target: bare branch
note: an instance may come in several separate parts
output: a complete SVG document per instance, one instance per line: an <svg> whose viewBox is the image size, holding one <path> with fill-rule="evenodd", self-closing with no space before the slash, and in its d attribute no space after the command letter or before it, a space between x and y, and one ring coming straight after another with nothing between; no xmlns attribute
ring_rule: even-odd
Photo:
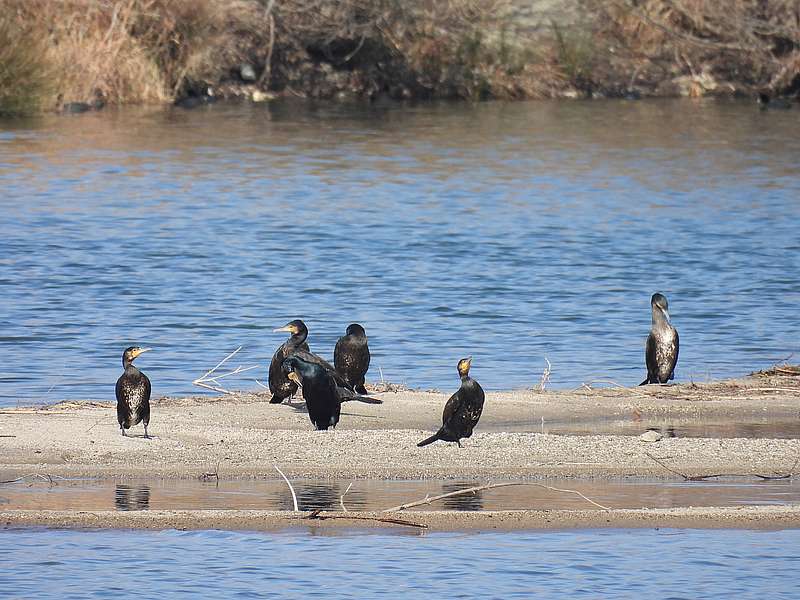
<svg viewBox="0 0 800 600"><path fill-rule="evenodd" d="M340 500L340 504L342 508L343 512L348 512L346 507L344 503L344 498L346 495L350 490L353 484L351 481L344 493L341 495Z"/></svg>
<svg viewBox="0 0 800 600"><path fill-rule="evenodd" d="M431 503L445 498L473 493L480 491L503 487L516 486L534 486L553 491L575 494L590 503L604 510L611 510L611 509L592 500L576 490L557 488L534 482L507 482L501 483L490 484L468 488L431 497L427 497L424 499L403 504L383 510L382 512L398 512L413 507Z"/></svg>
<svg viewBox="0 0 800 600"><path fill-rule="evenodd" d="M283 478L287 484L291 493L293 501L294 511L299 513L299 508L296 494L294 489L291 483L286 476L282 471L277 465L273 465L274 467Z"/></svg>
<svg viewBox="0 0 800 600"><path fill-rule="evenodd" d="M243 373L260 367L260 365L256 365L245 367L240 365L231 371L217 374L214 374L217 370L241 350L244 346L240 346L229 354L213 367L201 376L192 381L193 385L221 393L226 394L232 394L233 392L225 388L220 384L219 380L226 377Z"/></svg>
<svg viewBox="0 0 800 600"><path fill-rule="evenodd" d="M357 516L349 514L347 515L330 515L322 514L322 510L315 510L303 517L303 519L318 520L343 519L352 520L373 521L378 522L395 524L413 527L423 529L428 529L427 525L396 518L385 518L362 515Z"/></svg>

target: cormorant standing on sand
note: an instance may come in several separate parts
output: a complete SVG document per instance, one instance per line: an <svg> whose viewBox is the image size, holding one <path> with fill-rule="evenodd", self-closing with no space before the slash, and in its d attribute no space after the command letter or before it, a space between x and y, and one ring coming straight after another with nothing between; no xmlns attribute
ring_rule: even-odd
<svg viewBox="0 0 800 600"><path fill-rule="evenodd" d="M117 415L122 435L126 435L125 430L142 422L144 426L144 437L149 438L147 431L150 418L150 407L151 383L147 376L133 365L133 360L141 354L151 349L132 346L125 349L122 358L124 373L119 378L116 383Z"/></svg>
<svg viewBox="0 0 800 600"><path fill-rule="evenodd" d="M367 337L364 329L360 324L354 323L347 327L346 334L337 341L334 351L334 365L336 370L354 389L357 393L365 395L368 393L365 387L365 376L369 368L370 356Z"/></svg>
<svg viewBox="0 0 800 600"><path fill-rule="evenodd" d="M674 378L674 369L677 362L679 351L679 337L677 331L670 322L667 297L659 293L654 293L651 299L652 321L651 330L647 338L645 355L647 370L647 378L639 385L666 383Z"/></svg>
<svg viewBox="0 0 800 600"><path fill-rule="evenodd" d="M470 357L459 360L457 368L461 381L461 387L449 399L445 405L442 420L443 425L434 435L418 443L419 448L438 440L456 442L461 447L460 439L470 437L480 418L485 398L484 392L480 385L468 375L472 359Z"/></svg>
<svg viewBox="0 0 800 600"><path fill-rule="evenodd" d="M296 383L288 378L282 367L284 360L299 350L310 351L306 341L308 334L308 329L302 320L296 319L273 331L278 332L285 331L291 333L291 337L277 349L272 358L269 370L269 388L272 394L270 403L281 403L285 399L294 395L298 387Z"/></svg>
<svg viewBox="0 0 800 600"><path fill-rule="evenodd" d="M339 420L341 407L336 382L330 373L323 366L304 360L297 356L290 356L283 362L282 367L288 378L301 386L303 395L310 419L317 430L326 430L330 427L335 427Z"/></svg>

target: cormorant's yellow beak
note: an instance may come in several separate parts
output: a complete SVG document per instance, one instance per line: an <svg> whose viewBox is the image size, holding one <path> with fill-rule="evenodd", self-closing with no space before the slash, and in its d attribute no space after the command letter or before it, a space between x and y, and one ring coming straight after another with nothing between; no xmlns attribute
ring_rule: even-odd
<svg viewBox="0 0 800 600"><path fill-rule="evenodd" d="M293 334L297 333L297 328L290 324L288 324L284 326L279 328L274 329L273 332L288 332Z"/></svg>
<svg viewBox="0 0 800 600"><path fill-rule="evenodd" d="M662 311L668 322L669 320L670 322L670 316L667 309L661 308Z"/></svg>
<svg viewBox="0 0 800 600"><path fill-rule="evenodd" d="M458 369L459 373L468 373L471 367L472 357L470 356L459 361L458 365Z"/></svg>
<svg viewBox="0 0 800 600"><path fill-rule="evenodd" d="M138 349L133 351L132 354L131 358L133 359L145 352L151 351L153 349L151 348L140 348Z"/></svg>
<svg viewBox="0 0 800 600"><path fill-rule="evenodd" d="M288 373L288 378L302 388L302 382L299 376L293 371L292 371Z"/></svg>

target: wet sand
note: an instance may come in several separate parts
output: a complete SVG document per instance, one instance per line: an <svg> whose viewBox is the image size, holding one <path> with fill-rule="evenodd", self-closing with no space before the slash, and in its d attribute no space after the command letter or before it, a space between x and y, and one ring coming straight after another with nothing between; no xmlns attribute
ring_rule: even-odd
<svg viewBox="0 0 800 600"><path fill-rule="evenodd" d="M322 512L315 518L309 518L310 513L294 513L286 511L227 510L157 511L122 512L112 511L0 511L0 525L4 528L31 526L82 528L173 529L186 530L214 529L267 531L301 527L312 529L338 528L343 529L382 527L414 532L429 531L600 528L648 528L652 527L699 528L783 529L800 527L800 507L750 507L736 508L695 508L620 510L483 511L479 512L423 511L385 513L381 512ZM376 519L396 519L407 521L408 525L387 522Z"/></svg>
<svg viewBox="0 0 800 600"><path fill-rule="evenodd" d="M593 422L601 430L624 425L627 432L645 431L649 424L713 422L735 428L738 422L800 419L800 381L795 377L753 377L710 384L545 391L488 392L484 415L473 437L464 441L464 448L440 442L420 449L415 444L435 429L448 394L413 391L380 393L384 405L347 403L336 431L314 432L302 405L268 405L268 395L245 393L222 397L165 398L154 401L150 440L143 439L141 425L133 430L133 438L119 436L113 403L71 402L38 409L0 409L0 437L0 450L0 481L34 473L48 476L129 479L197 478L214 471L221 479L276 478L275 464L291 478L380 479L494 479L656 477L674 481L681 478L665 467L689 476L720 474L787 474L797 469L800 439L667 437L653 444L633 435L555 435L547 433L550 423L582 423L590 432ZM487 513L482 516L441 516L459 522L457 528L502 523L504 527L540 527L551 516L552 527L646 524L705 522L709 526L750 526L755 522L800 525L797 512L788 509L773 513L759 506L746 513L731 508L637 512L613 510L614 519L605 511L535 511ZM146 526L192 527L193 518L209 527L224 526L260 527L262 517L274 527L293 524L290 518L262 511L253 516L247 511L158 511L128 516L106 511L76 513L8 511L1 514L10 523L50 523L51 518L70 525L135 527Z"/></svg>

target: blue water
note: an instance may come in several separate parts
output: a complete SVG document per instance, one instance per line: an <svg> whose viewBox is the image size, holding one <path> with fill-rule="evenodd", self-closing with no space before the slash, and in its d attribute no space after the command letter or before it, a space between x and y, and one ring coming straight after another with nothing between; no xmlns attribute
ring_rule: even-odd
<svg viewBox="0 0 800 600"><path fill-rule="evenodd" d="M285 339L271 330L298 316L309 324L311 348L327 356L350 321L365 325L374 357L368 379L446 390L457 387L456 361L473 354L473 376L489 390L537 385L548 358L552 365L551 386L573 387L598 378L634 385L644 377L643 344L650 322L649 297L656 290L666 293L682 347L675 379L683 381L742 375L800 351L800 233L800 121L792 111L758 112L750 103L682 101L355 106L278 103L268 106L215 106L206 111L128 110L0 124L0 404L51 402L67 398L111 399L123 348L133 343L155 348L137 362L152 378L155 396L196 392L191 381L241 344L244 348L233 364L264 366L229 382L233 388L256 389L272 351Z"/></svg>
<svg viewBox="0 0 800 600"><path fill-rule="evenodd" d="M266 533L204 531L184 532L20 530L0 532L0 593L5 598L212 597L216 598L305 597L366 598L378 597L429 598L609 598L710 599L717 598L796 599L800 594L797 572L800 567L800 530L765 532L723 530L599 530L492 533L442 533L423 535L353 532L321 533L308 532Z"/></svg>

